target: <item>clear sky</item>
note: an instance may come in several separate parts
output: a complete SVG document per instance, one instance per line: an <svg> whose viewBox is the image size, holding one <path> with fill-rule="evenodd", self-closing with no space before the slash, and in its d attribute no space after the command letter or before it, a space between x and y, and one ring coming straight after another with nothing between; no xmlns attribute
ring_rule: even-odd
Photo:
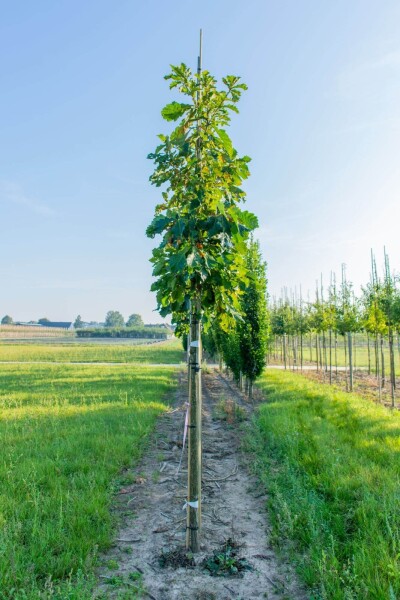
<svg viewBox="0 0 400 600"><path fill-rule="evenodd" d="M400 3L396 0L201 0L150 0L141 3L135 0L45 0L9 2L2 1L0 24L0 317L7 313L19 320L47 317L56 320L72 320L79 312L85 320L103 320L107 310L119 310L126 316L139 311L148 323L159 321L152 293L150 256L154 242L144 236L160 194L147 183L153 166L145 157L156 146L156 135L168 129L159 112L172 96L163 77L172 62L196 65L199 27L204 29L204 66L217 76L239 74L249 86L230 132L237 150L252 157L247 206L260 217L259 237L269 268L270 291L277 294L283 286L313 289L321 271L326 278L345 261L349 276L357 286L368 279L370 247L375 248L380 265L383 245L387 246L393 267L400 269Z"/></svg>

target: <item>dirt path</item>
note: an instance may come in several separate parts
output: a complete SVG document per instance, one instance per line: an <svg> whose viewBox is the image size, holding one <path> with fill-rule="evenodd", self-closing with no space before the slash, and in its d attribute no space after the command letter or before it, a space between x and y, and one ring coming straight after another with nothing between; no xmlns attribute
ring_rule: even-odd
<svg viewBox="0 0 400 600"><path fill-rule="evenodd" d="M252 410L235 387L217 372L204 374L203 383L204 398L203 463L203 511L202 552L195 556L196 566L187 568L161 567L159 560L162 550L166 558L171 558L176 550L184 548L186 522L183 507L186 497L186 451L179 476L177 470L181 452L186 395L186 381L181 373L179 387L173 410L160 419L150 447L141 463L133 472L134 483L123 488L118 495L116 510L122 518L122 525L114 545L108 554L102 558L102 566L99 571L99 595L108 598L150 598L158 600L218 600L239 599L248 600L257 598L302 600L307 597L296 581L291 567L277 558L269 544L265 505L266 499L255 478L250 475L246 465L246 457L240 450L240 427L215 418L216 403L222 400L233 400L242 407L241 413L246 417ZM240 558L245 558L254 570L245 571L243 577L212 577L201 565L203 559L210 556L230 538L242 546L238 551ZM142 597L135 595L137 587L143 587Z"/></svg>

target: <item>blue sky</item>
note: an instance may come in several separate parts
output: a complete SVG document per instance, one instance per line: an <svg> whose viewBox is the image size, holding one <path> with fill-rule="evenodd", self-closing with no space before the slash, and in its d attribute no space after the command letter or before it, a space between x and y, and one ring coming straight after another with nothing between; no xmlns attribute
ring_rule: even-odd
<svg viewBox="0 0 400 600"><path fill-rule="evenodd" d="M120 310L125 316L138 311L148 321L158 321L151 285L150 255L154 242L144 236L160 194L147 183L153 166L145 157L156 146L156 135L169 127L160 117L161 107L171 99L164 77L171 63L185 62L195 68L200 26L204 31L204 66L218 76L239 74L249 86L230 132L237 150L252 157L247 206L260 217L259 239L269 267L270 292L278 295L282 286L312 288L321 271L328 281L331 269L338 272L345 261L349 276L358 286L368 278L370 247L375 248L380 265L383 245L387 246L393 266L399 270L400 170L400 4L395 0L336 0L330 3L319 0L178 1L128 0L1 2L0 39L0 275L1 279L0 316L9 313L16 319L73 319L79 313L86 320L102 320L107 310Z"/></svg>

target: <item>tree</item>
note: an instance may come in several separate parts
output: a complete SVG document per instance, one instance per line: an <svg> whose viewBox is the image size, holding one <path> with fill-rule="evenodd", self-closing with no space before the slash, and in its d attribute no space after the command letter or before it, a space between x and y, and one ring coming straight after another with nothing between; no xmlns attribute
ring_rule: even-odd
<svg viewBox="0 0 400 600"><path fill-rule="evenodd" d="M216 318L223 329L228 330L230 324L240 311L241 290L246 283L245 253L247 236L257 225L257 218L250 212L241 210L238 204L245 199L245 193L240 187L242 181L247 178L249 157L239 157L225 129L229 123L231 111L238 112L236 105L246 87L237 76L223 77L223 89L218 89L216 80L209 72L200 70L194 75L185 64L173 67L166 79L170 81L170 89L176 89L186 97L187 103L171 102L161 112L166 121L180 121L170 135L159 135L161 143L149 157L155 164L155 170L149 180L157 187L165 186L162 196L164 201L156 207L154 219L147 229L147 235L153 239L159 233L163 241L152 251L153 274L157 279L150 288L157 293L158 310L163 317L171 313L178 335L190 329L189 428L189 452L187 522L187 547L194 551L199 551L199 531L201 523L201 326Z"/></svg>
<svg viewBox="0 0 400 600"><path fill-rule="evenodd" d="M108 311L105 320L105 326L108 327L113 327L115 328L120 327L124 327L125 324L124 319L122 315L119 311Z"/></svg>
<svg viewBox="0 0 400 600"><path fill-rule="evenodd" d="M252 397L253 384L256 378L260 376L265 366L269 328L269 323L267 305L267 289L266 264L262 259L259 243L251 240L249 244L246 259L246 264L248 272L248 283L241 299L242 317L237 324L241 362L242 366L241 371L248 381L249 385L248 389L249 397Z"/></svg>
<svg viewBox="0 0 400 600"><path fill-rule="evenodd" d="M9 325L13 324L13 320L11 316L7 315L6 315L2 318L1 323L3 325Z"/></svg>
<svg viewBox="0 0 400 600"><path fill-rule="evenodd" d="M46 324L50 322L51 321L47 318L40 318L38 321L38 323L45 326Z"/></svg>
<svg viewBox="0 0 400 600"><path fill-rule="evenodd" d="M131 314L128 319L125 326L129 327L140 326L144 326L144 322L140 314Z"/></svg>
<svg viewBox="0 0 400 600"><path fill-rule="evenodd" d="M78 315L75 320L74 324L74 328L77 329L83 328L84 324L80 315Z"/></svg>

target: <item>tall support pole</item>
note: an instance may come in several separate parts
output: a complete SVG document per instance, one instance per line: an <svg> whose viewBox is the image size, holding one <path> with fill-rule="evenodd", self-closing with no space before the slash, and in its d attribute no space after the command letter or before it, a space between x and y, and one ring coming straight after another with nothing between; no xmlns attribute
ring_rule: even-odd
<svg viewBox="0 0 400 600"><path fill-rule="evenodd" d="M186 547L193 552L198 552L200 548L201 504L202 447L201 422L202 405L201 398L201 361L202 357L201 338L201 324L200 301L192 302L190 333L191 342L190 349L189 376L189 413L188 436L188 483Z"/></svg>
<svg viewBox="0 0 400 600"><path fill-rule="evenodd" d="M200 552L201 505L202 452L202 405L201 372L202 355L201 340L201 323L202 313L200 296L191 301L190 330L189 379L189 407L188 440L188 485L186 535L186 548L194 552ZM200 30L200 48L197 72L200 76L202 67L202 30ZM201 169L201 145L197 143L197 158L199 171ZM200 101L200 90L197 96L197 101ZM201 127L198 122L197 127Z"/></svg>

